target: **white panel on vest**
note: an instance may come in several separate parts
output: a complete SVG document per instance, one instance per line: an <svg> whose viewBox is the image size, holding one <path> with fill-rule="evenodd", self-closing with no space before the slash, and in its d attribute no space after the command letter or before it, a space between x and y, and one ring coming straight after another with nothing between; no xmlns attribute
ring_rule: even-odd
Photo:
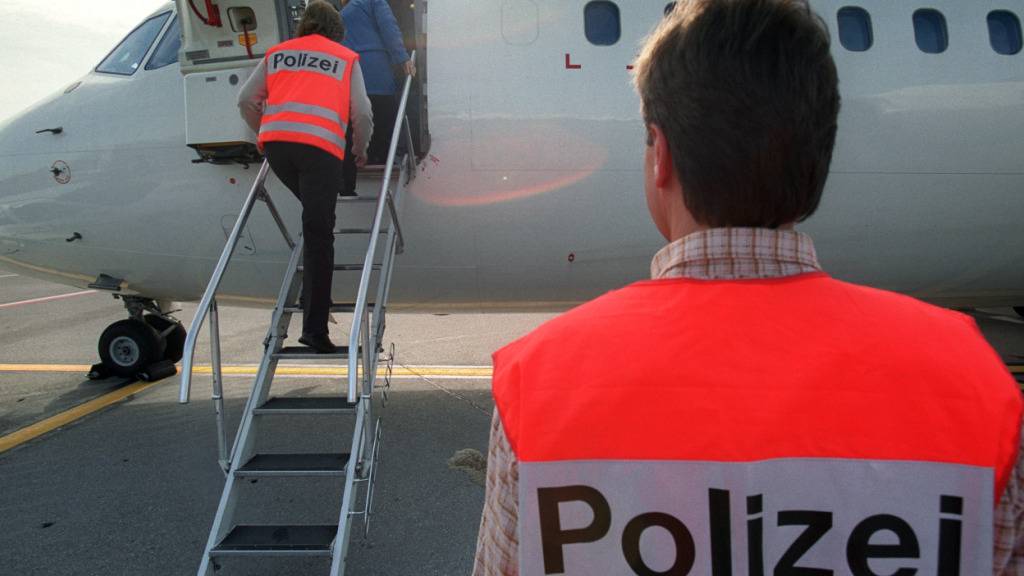
<svg viewBox="0 0 1024 576"><path fill-rule="evenodd" d="M992 574L993 473L991 469L938 463L825 459L782 459L750 463L601 461L533 463L520 461L520 574L527 575L565 574L572 576L608 575L739 576L970 576Z"/></svg>

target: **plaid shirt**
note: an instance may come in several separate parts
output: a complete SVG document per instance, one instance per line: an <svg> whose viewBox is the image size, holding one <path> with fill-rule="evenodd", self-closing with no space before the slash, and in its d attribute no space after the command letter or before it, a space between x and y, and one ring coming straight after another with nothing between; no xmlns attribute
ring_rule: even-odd
<svg viewBox="0 0 1024 576"><path fill-rule="evenodd" d="M655 255L651 267L651 278L739 279L784 277L821 270L812 241L806 234L787 230L722 228L691 234L666 246ZM502 427L499 415L495 410L491 427L485 500L477 546L474 576L518 576L518 463ZM994 576L1024 576L1024 462L1022 445L1014 470L994 516Z"/></svg>

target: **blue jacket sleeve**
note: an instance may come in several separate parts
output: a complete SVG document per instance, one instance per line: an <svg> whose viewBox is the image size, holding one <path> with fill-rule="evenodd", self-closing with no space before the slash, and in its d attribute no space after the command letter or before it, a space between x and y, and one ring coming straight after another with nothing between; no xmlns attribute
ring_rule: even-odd
<svg viewBox="0 0 1024 576"><path fill-rule="evenodd" d="M405 49L402 35L393 12L385 0L372 0L372 6L373 16L385 46L389 54L392 64L401 64L409 60L409 56Z"/></svg>

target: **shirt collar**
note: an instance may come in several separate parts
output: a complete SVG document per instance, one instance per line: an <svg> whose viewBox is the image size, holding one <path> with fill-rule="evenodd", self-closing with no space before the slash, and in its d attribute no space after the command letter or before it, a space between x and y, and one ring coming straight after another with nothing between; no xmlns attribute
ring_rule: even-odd
<svg viewBox="0 0 1024 576"><path fill-rule="evenodd" d="M782 230L762 228L714 228L708 230L692 233L665 246L654 256L651 266L651 275L654 279L677 278L718 279L774 278L821 271L811 237L794 230Z"/></svg>

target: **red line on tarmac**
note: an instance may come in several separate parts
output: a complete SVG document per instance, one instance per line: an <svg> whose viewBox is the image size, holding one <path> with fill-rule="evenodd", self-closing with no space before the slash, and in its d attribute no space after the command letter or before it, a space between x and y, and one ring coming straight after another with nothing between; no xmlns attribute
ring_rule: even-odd
<svg viewBox="0 0 1024 576"><path fill-rule="evenodd" d="M89 290L78 292L58 295L21 301L2 304L0 304L0 310L4 309L17 307L27 305L43 303L71 298L96 293L96 290Z"/></svg>

